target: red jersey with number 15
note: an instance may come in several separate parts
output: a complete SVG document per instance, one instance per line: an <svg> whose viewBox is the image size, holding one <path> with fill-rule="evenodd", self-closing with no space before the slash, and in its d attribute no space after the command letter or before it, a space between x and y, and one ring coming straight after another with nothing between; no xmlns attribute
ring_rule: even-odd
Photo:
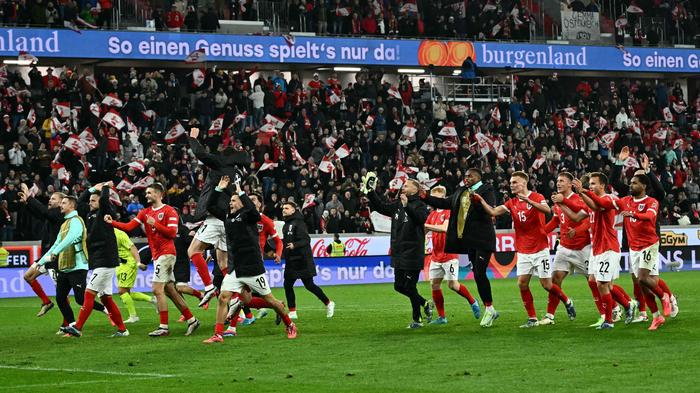
<svg viewBox="0 0 700 393"><path fill-rule="evenodd" d="M442 263L450 261L458 258L457 254L449 254L445 253L446 233L432 231L432 244L433 250L431 258L432 262ZM426 224L441 226L442 225L449 220L450 214L449 210L438 209L430 213L426 221Z"/></svg>
<svg viewBox="0 0 700 393"><path fill-rule="evenodd" d="M601 208L593 212L589 216L591 224L592 242L592 252L593 256L602 254L607 251L620 252L620 248L617 231L614 227L616 217L618 213L619 203L619 199L613 195L605 194L600 198L610 198L615 207L612 209L607 209Z"/></svg>
<svg viewBox="0 0 700 393"><path fill-rule="evenodd" d="M163 205L157 209L149 207L143 209L137 214L136 221L143 225L145 233L147 237L151 253L154 260L163 255L176 255L176 251L174 238L170 238L161 233L152 225L147 224L148 217L153 217L154 220L164 226L177 229L179 220L177 212L174 208L168 205Z"/></svg>
<svg viewBox="0 0 700 393"><path fill-rule="evenodd" d="M515 231L515 248L518 253L527 254L533 254L549 248L548 238L545 229L545 214L536 209L531 205L515 196L502 205L510 211ZM528 197L534 202L546 205L546 200L543 195L535 192L529 192Z"/></svg>
<svg viewBox="0 0 700 393"><path fill-rule="evenodd" d="M638 200L634 199L631 195L621 199L620 206L624 211L629 211L643 214L649 211L653 211L653 220L646 220L636 219L632 217L624 217L624 226L627 236L630 250L635 251L641 251L657 243L659 238L656 232L656 223L659 205L658 201L652 197L646 196Z"/></svg>

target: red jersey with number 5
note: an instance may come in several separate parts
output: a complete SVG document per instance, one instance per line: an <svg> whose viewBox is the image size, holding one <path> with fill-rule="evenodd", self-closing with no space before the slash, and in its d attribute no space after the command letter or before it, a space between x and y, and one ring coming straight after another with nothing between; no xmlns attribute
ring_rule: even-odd
<svg viewBox="0 0 700 393"><path fill-rule="evenodd" d="M656 232L656 223L659 205L658 201L652 197L646 196L638 200L635 199L631 196L626 196L620 202L621 210L634 212L641 214L652 211L653 218L650 220L643 220L630 217L624 217L624 229L627 235L630 250L635 251L641 251L657 243L659 238Z"/></svg>
<svg viewBox="0 0 700 393"><path fill-rule="evenodd" d="M611 199L614 206L613 209L600 208L600 209L592 212L589 216L591 224L592 241L592 254L596 256L608 251L620 252L620 248L617 231L614 227L616 217L618 213L619 203L619 199L609 194L605 194L600 198L607 198Z"/></svg>
<svg viewBox="0 0 700 393"><path fill-rule="evenodd" d="M457 254L449 254L445 253L446 233L432 231L432 244L433 250L431 258L432 262L442 263L450 261L458 258ZM442 225L449 220L450 214L449 210L438 209L430 213L426 221L426 224L441 226Z"/></svg>
<svg viewBox="0 0 700 393"><path fill-rule="evenodd" d="M154 220L163 226L177 229L179 220L177 212L174 208L168 205L164 205L157 209L150 207L144 208L137 214L136 221L143 225L144 230L147 237L152 256L154 260L163 255L176 255L176 251L174 238L170 238L156 229L153 225L146 224L148 217L153 217Z"/></svg>
<svg viewBox="0 0 700 393"><path fill-rule="evenodd" d="M533 254L545 249L549 249L547 234L545 230L545 214L541 212L525 201L522 201L516 196L505 202L503 206L507 208L511 214L515 231L515 248L518 253L527 254ZM528 196L533 202L546 205L546 200L543 195L535 192L530 192Z"/></svg>

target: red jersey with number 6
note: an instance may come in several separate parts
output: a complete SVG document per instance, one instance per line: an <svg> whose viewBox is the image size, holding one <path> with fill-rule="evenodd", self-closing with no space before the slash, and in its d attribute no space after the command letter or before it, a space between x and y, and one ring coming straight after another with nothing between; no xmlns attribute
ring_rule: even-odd
<svg viewBox="0 0 700 393"><path fill-rule="evenodd" d="M433 250L431 258L432 262L442 263L450 261L458 258L457 254L449 254L445 253L446 233L432 231L432 246ZM438 209L430 213L426 221L426 224L441 226L442 225L449 220L450 214L449 210Z"/></svg>
<svg viewBox="0 0 700 393"><path fill-rule="evenodd" d="M635 251L641 251L657 243L659 238L656 232L656 223L659 205L658 201L652 197L646 196L638 200L630 196L626 196L620 202L620 207L625 211L635 212L639 214L643 214L647 212L653 212L651 220L643 220L630 217L624 217L624 229L627 235L630 250Z"/></svg>
<svg viewBox="0 0 700 393"><path fill-rule="evenodd" d="M511 214L515 231L515 248L518 253L527 254L533 254L545 249L549 249L547 234L545 230L545 214L536 209L531 205L515 196L503 204ZM528 197L535 203L540 203L546 205L546 200L543 195L535 192L529 192Z"/></svg>

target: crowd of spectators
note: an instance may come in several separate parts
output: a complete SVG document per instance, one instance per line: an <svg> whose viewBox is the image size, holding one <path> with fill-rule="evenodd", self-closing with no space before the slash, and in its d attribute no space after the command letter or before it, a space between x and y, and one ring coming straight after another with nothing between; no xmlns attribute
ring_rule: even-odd
<svg viewBox="0 0 700 393"><path fill-rule="evenodd" d="M385 75L377 68L356 73L352 82L341 86L339 78L351 76L332 73L323 76L249 70L208 69L202 79L196 75L133 69L90 76L69 69L40 71L34 66L25 77L19 69L2 74L0 106L0 240L23 240L37 237L36 226L17 197L22 182L44 203L54 190L76 195L100 180L134 184L150 176L167 187L166 202L180 209L184 222L192 224L192 217L207 171L190 150L187 136L176 132L166 141L166 134L181 124L186 132L195 126L203 130L199 140L213 153L229 147L248 152L252 160L245 187L262 191L266 203L265 212L274 219L281 219L281 204L290 200L309 206L303 209L311 233L369 232L373 230L366 201L357 190L366 171L377 171L384 191L393 196L392 181L399 171L426 183L435 178L451 192L460 182L467 167L478 167L484 172L484 180L495 184L501 202L509 197L508 177L516 169L531 173L530 187L548 196L555 191L556 174L565 169L579 176L587 172L623 173L610 181L619 193L626 192L625 181L645 153L650 158L652 174L659 177L668 194L659 217L664 224L699 223L700 98L687 101L679 84L661 80L560 78L556 75L518 79L512 99L473 109L440 98L440 88L422 79L414 86L406 76ZM120 188L120 219L135 215L144 205L143 189ZM85 155L65 147L68 136L86 131L99 143ZM502 149L476 144L478 132L495 141L501 141ZM103 119L107 113L117 114L127 125L118 130ZM275 132L268 115L287 120L284 127ZM625 145L630 148L631 158L618 163L618 154ZM120 98L122 107L104 105L104 97ZM68 106L75 111L71 121L60 106ZM499 228L511 227L507 217L496 222ZM444 128L453 126L458 136L445 136Z"/></svg>

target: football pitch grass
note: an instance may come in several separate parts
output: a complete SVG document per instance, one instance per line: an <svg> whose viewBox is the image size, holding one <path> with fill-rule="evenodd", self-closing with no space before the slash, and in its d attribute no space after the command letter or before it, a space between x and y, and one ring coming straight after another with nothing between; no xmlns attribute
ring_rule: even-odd
<svg viewBox="0 0 700 393"><path fill-rule="evenodd" d="M514 279L492 281L495 305L501 316L489 330L479 327L465 300L443 286L449 323L409 331L410 308L408 299L394 292L391 284L325 287L327 294L337 303L335 318L327 320L323 304L302 288L297 288L299 337L288 341L281 326L275 326L273 314L251 326L238 328L239 336L213 346L200 343L211 335L216 311L195 309L195 299L187 298L196 316L202 320L202 326L192 337L184 337L185 326L174 322L178 315L171 310L171 337L150 339L146 334L157 326L157 315L150 304L136 302L142 321L129 327L131 337L117 339L107 338L114 330L101 313L93 313L79 339L55 336L61 318L57 307L41 318L34 317L39 307L38 299L0 299L0 392L48 392L52 391L119 392L177 391L182 392L461 392L549 392L700 391L696 367L700 356L699 315L700 272L665 273L664 277L679 299L680 315L655 332L647 331L648 323L627 326L619 322L612 331L597 331L587 326L598 318L583 276L569 277L562 287L575 301L579 318L568 321L563 305L557 310L556 325L521 330L517 327L527 319ZM535 281L531 282L537 310L541 318L546 306L546 293ZM418 288L424 297L430 296L429 284L421 281ZM619 282L631 294L631 281L625 273ZM466 281L469 290L476 295L474 281ZM284 291L275 288L274 293L282 300Z"/></svg>

